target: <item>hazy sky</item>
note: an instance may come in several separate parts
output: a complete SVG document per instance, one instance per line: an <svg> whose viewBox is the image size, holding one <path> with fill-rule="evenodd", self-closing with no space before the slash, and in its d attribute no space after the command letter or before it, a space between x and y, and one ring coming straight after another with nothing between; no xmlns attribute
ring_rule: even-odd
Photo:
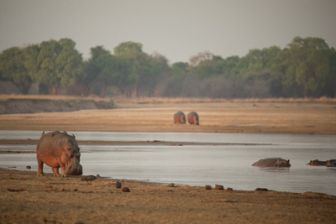
<svg viewBox="0 0 336 224"><path fill-rule="evenodd" d="M111 50L122 42L127 41L139 42L143 44L143 50L148 53L157 52L167 57L170 62L183 61L188 61L191 56L203 51L209 51L223 57L235 55L244 56L250 49L268 47L275 45L284 47L296 36L306 37L311 36L324 38L330 46L336 47L336 0L90 0L0 0L0 51L13 46L25 46L47 40L67 37L73 39L77 44L77 49L83 54L85 58L89 57L90 48L102 44L106 49Z"/></svg>

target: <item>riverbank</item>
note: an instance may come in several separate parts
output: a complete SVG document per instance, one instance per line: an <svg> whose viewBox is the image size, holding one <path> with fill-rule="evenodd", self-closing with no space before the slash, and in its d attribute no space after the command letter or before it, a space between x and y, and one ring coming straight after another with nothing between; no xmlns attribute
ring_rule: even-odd
<svg viewBox="0 0 336 224"><path fill-rule="evenodd" d="M162 132L208 132L231 133L291 133L314 134L336 134L336 101L333 99L310 100L300 99L295 100L291 99L220 100L198 99L164 99L160 98L148 99L121 99L115 98L115 109L85 110L66 112L54 112L15 114L4 114L0 115L0 130L56 130L79 131L109 131ZM186 113L193 111L197 111L200 117L200 126L182 125L177 125L173 123L173 114L180 110ZM63 98L55 98L59 100Z"/></svg>
<svg viewBox="0 0 336 224"><path fill-rule="evenodd" d="M315 223L332 223L336 218L336 196L314 193L291 193L267 191L245 191L215 190L217 189L207 190L203 187L195 187L179 185L173 186L162 184L123 180L121 182L123 187L128 187L131 192L125 192L115 187L115 180L100 178L93 180L81 180L81 177L71 177L63 178L50 176L38 177L32 172L0 169L0 223Z"/></svg>

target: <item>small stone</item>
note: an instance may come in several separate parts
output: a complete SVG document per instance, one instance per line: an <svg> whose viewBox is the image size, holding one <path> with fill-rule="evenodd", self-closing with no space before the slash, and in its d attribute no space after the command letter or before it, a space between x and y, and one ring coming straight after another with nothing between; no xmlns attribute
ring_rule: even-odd
<svg viewBox="0 0 336 224"><path fill-rule="evenodd" d="M229 187L228 189L227 187L227 191L233 191L233 188Z"/></svg>
<svg viewBox="0 0 336 224"><path fill-rule="evenodd" d="M175 187L177 186L173 183L171 183L167 185L169 186L167 187Z"/></svg>
<svg viewBox="0 0 336 224"><path fill-rule="evenodd" d="M31 166L27 165L26 168L27 169L31 169Z"/></svg>
<svg viewBox="0 0 336 224"><path fill-rule="evenodd" d="M255 191L268 191L268 189L266 188L256 188Z"/></svg>
<svg viewBox="0 0 336 224"><path fill-rule="evenodd" d="M211 190L212 189L211 185L205 185L205 189L207 190Z"/></svg>
<svg viewBox="0 0 336 224"><path fill-rule="evenodd" d="M75 224L84 224L84 222L82 221L76 221Z"/></svg>
<svg viewBox="0 0 336 224"><path fill-rule="evenodd" d="M120 181L116 181L115 185L117 189L120 189L122 187L122 183Z"/></svg>
<svg viewBox="0 0 336 224"><path fill-rule="evenodd" d="M89 176L84 176L80 179L83 181L92 181L96 179L96 176L92 175L87 175Z"/></svg>
<svg viewBox="0 0 336 224"><path fill-rule="evenodd" d="M217 190L224 190L224 186L222 185L217 185L216 183L215 188Z"/></svg>
<svg viewBox="0 0 336 224"><path fill-rule="evenodd" d="M10 192L21 192L26 190L22 188L21 188L8 188L6 189Z"/></svg>
<svg viewBox="0 0 336 224"><path fill-rule="evenodd" d="M122 190L122 192L130 192L130 189L127 187L123 187Z"/></svg>

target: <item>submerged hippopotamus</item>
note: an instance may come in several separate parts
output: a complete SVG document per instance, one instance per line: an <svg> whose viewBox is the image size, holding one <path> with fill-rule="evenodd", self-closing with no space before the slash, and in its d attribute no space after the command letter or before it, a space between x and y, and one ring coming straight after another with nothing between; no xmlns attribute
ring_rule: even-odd
<svg viewBox="0 0 336 224"><path fill-rule="evenodd" d="M290 160L286 160L281 158L268 158L264 159L261 159L258 161L252 164L252 166L265 167L290 167Z"/></svg>
<svg viewBox="0 0 336 224"><path fill-rule="evenodd" d="M315 166L326 166L326 161L321 161L316 159L314 160L310 160L310 162L306 165Z"/></svg>
<svg viewBox="0 0 336 224"><path fill-rule="evenodd" d="M194 111L189 113L188 113L187 117L188 121L189 124L194 125L199 125L199 115L195 112Z"/></svg>
<svg viewBox="0 0 336 224"><path fill-rule="evenodd" d="M53 131L55 132L43 133L37 145L36 150L36 155L38 164L38 168L37 175L43 175L43 165L44 163L51 167L54 175L59 177L59 168L61 167L63 176L72 175L82 175L82 167L80 163L80 150L74 135L69 135L65 132Z"/></svg>
<svg viewBox="0 0 336 224"><path fill-rule="evenodd" d="M174 116L174 124L185 124L186 122L186 118L185 114L181 111L179 111L175 113Z"/></svg>
<svg viewBox="0 0 336 224"><path fill-rule="evenodd" d="M332 160L327 160L326 162L326 166L329 167L336 167L336 159L330 159Z"/></svg>
<svg viewBox="0 0 336 224"><path fill-rule="evenodd" d="M310 162L306 165L317 166L321 166L332 167L336 167L336 159L327 160L325 161L321 161L316 159L314 160L310 160Z"/></svg>

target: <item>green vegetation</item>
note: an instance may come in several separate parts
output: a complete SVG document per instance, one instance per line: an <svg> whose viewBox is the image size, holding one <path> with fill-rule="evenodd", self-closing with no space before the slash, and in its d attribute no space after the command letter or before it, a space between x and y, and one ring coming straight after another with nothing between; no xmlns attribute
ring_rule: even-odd
<svg viewBox="0 0 336 224"><path fill-rule="evenodd" d="M87 60L83 60L80 53L75 49L75 42L70 39L52 40L22 48L14 47L3 51L0 55L0 81L5 81L13 83L21 93L29 93L32 85L38 86L38 93L81 95L97 95L154 96L187 97L233 98L258 97L319 97L323 96L336 97L336 51L320 38L303 38L297 37L283 49L276 46L267 48L250 50L248 54L242 57L235 56L224 58L209 52L203 52L190 58L190 62L179 62L169 65L167 59L159 54L150 55L142 51L142 43L130 42L125 42L118 45L112 52L100 46L91 48L91 57Z"/></svg>

